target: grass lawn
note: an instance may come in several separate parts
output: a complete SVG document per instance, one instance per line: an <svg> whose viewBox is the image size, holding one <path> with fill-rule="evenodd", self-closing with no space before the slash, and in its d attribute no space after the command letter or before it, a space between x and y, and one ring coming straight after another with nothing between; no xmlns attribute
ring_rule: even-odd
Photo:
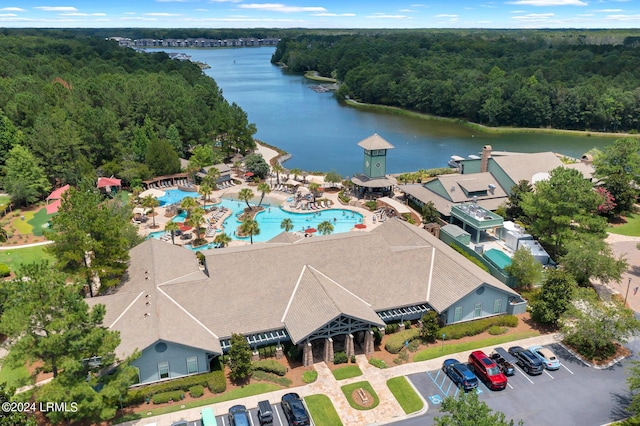
<svg viewBox="0 0 640 426"><path fill-rule="evenodd" d="M304 398L305 402L314 421L314 424L318 426L339 426L343 425L330 399L325 395L319 394L317 395L311 395Z"/></svg>
<svg viewBox="0 0 640 426"><path fill-rule="evenodd" d="M538 336L540 333L536 331L526 331L522 332L516 333L501 336L497 336L481 340L462 343L445 344L443 347L439 344L423 350L416 353L413 358L414 362L422 361L437 358L442 356L476 349L488 346L498 345L504 343L531 337Z"/></svg>
<svg viewBox="0 0 640 426"><path fill-rule="evenodd" d="M42 260L48 260L53 263L54 257L45 251L46 245L45 246L41 246L4 250L0 251L0 263L3 263L9 266L12 271L16 270L21 263L31 263Z"/></svg>
<svg viewBox="0 0 640 426"><path fill-rule="evenodd" d="M263 383L252 383L241 388L237 388L218 396L195 400L181 404L175 404L155 409L151 408L154 405L149 405L149 410L142 412L127 415L114 420L113 424L117 424L147 417L165 414L178 411L185 409L203 406L246 397L275 391L281 389L281 387L273 384Z"/></svg>
<svg viewBox="0 0 640 426"><path fill-rule="evenodd" d="M358 410L369 410L374 408L379 405L379 398L374 390L368 381L362 381L340 387L351 407ZM356 403L352 397L352 393L359 388L361 388L369 392L369 393L373 399L373 404L367 408Z"/></svg>
<svg viewBox="0 0 640 426"><path fill-rule="evenodd" d="M25 365L26 363L26 358L15 360L15 363L4 362L0 371L0 383L6 383L8 387L18 388L32 383L32 379Z"/></svg>
<svg viewBox="0 0 640 426"><path fill-rule="evenodd" d="M29 221L33 219L35 213L33 211L21 212L20 213L17 218L12 219L12 225L22 234L29 234L33 232L33 228ZM24 216L24 220L20 219Z"/></svg>
<svg viewBox="0 0 640 426"><path fill-rule="evenodd" d="M360 368L356 365L350 365L348 366L342 367L332 371L333 374L336 380L341 380L354 377L360 376L363 374Z"/></svg>
<svg viewBox="0 0 640 426"><path fill-rule="evenodd" d="M400 376L391 379L387 381L387 385L394 396L405 412L407 414L413 413L421 410L424 406L424 401L420 398L404 376Z"/></svg>
<svg viewBox="0 0 640 426"><path fill-rule="evenodd" d="M42 236L44 230L48 226L48 222L51 216L46 213L46 208L42 208L34 214L32 218L28 222L32 227L32 231L35 236Z"/></svg>
<svg viewBox="0 0 640 426"><path fill-rule="evenodd" d="M615 234L623 235L628 236L640 236L640 214L631 214L626 217L627 223L618 226L612 227L608 227L605 231Z"/></svg>

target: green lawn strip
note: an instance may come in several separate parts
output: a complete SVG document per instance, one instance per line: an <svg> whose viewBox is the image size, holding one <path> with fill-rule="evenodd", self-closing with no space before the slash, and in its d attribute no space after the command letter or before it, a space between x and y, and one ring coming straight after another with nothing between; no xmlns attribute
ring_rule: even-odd
<svg viewBox="0 0 640 426"><path fill-rule="evenodd" d="M628 236L640 236L640 214L631 214L626 217L627 222L621 225L607 228L606 231L615 234L623 235Z"/></svg>
<svg viewBox="0 0 640 426"><path fill-rule="evenodd" d="M218 396L189 401L182 404L178 401L171 405L164 407L153 409L153 405L149 405L149 410L144 412L129 414L114 420L114 424L117 424L138 419L170 413L186 409L198 407L227 401L275 391L281 389L281 387L273 384L265 383L252 383L241 388L237 388Z"/></svg>
<svg viewBox="0 0 640 426"><path fill-rule="evenodd" d="M23 263L31 263L43 260L48 260L53 263L54 257L47 252L46 251L46 245L32 247L11 249L0 251L0 262L8 265L11 270L14 271Z"/></svg>
<svg viewBox="0 0 640 426"><path fill-rule="evenodd" d="M33 228L29 221L33 219L34 213L32 210L27 212L21 212L19 216L12 221L13 226L22 234L30 234L33 232ZM24 220L21 218L24 217Z"/></svg>
<svg viewBox="0 0 640 426"><path fill-rule="evenodd" d="M18 388L33 383L33 380L26 367L27 360L24 356L19 359L12 360L12 362L7 361L9 354L4 359L2 364L0 367L0 383L6 383L9 387Z"/></svg>
<svg viewBox="0 0 640 426"><path fill-rule="evenodd" d="M387 385L390 390L406 414L414 413L420 410L424 407L424 403L404 376L400 376L391 379L387 381Z"/></svg>
<svg viewBox="0 0 640 426"><path fill-rule="evenodd" d="M42 208L33 215L33 218L27 222L32 226L32 231L35 236L42 236L44 230L48 226L48 222L50 217L46 212L46 208Z"/></svg>
<svg viewBox="0 0 640 426"><path fill-rule="evenodd" d="M342 367L332 371L333 374L336 380L342 380L354 377L360 376L363 374L360 368L356 365L350 365L348 366Z"/></svg>
<svg viewBox="0 0 640 426"><path fill-rule="evenodd" d="M328 82L335 83L337 82L337 80L333 78L320 76L316 74L318 72L314 71L307 71L304 76L308 79L316 81Z"/></svg>
<svg viewBox="0 0 640 426"><path fill-rule="evenodd" d="M316 395L311 395L304 398L306 404L315 425L320 426L341 426L343 424L331 401L326 395L318 394Z"/></svg>
<svg viewBox="0 0 640 426"><path fill-rule="evenodd" d="M2 195L4 196L0 196L0 205L7 204L9 203L11 199L10 196Z"/></svg>
<svg viewBox="0 0 640 426"><path fill-rule="evenodd" d="M379 403L379 399L376 393L373 388L368 381L362 381L340 387L349 403L354 409L361 410L369 410L375 408ZM361 388L369 392L369 393L373 399L373 404L368 407L364 407L360 405L355 402L352 396L353 391L358 390L356 389Z"/></svg>
<svg viewBox="0 0 640 426"><path fill-rule="evenodd" d="M493 337L481 340L462 343L445 344L444 347L436 345L418 352L414 355L413 360L415 362L423 361L440 357L446 355L467 351L489 346L498 345L504 343L540 335L540 333L536 331L525 331L516 333Z"/></svg>

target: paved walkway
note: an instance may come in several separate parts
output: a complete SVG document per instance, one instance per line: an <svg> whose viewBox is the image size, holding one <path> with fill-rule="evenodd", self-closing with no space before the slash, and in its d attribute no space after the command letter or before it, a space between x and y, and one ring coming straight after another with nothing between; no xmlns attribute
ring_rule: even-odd
<svg viewBox="0 0 640 426"><path fill-rule="evenodd" d="M466 361L471 350L426 361L405 364L381 370L370 365L364 355L356 356L357 363L363 372L363 376L337 381L325 363L318 363L313 366L318 372L318 379L314 383L296 388L290 388L253 396L210 405L218 415L227 413L230 407L239 403L253 409L259 401L267 399L274 404L279 403L282 395L293 391L304 397L317 394L327 395L331 400L344 425L351 426L378 425L392 422L426 412L429 408L426 399L424 408L422 412L406 415L387 387L386 382L391 378L440 369L445 358L455 358L461 361ZM355 410L349 404L341 390L341 386L360 381L368 381L376 392L380 400L380 404L376 408L369 410ZM158 426L168 426L179 420L195 420L200 418L201 407L197 407L163 415L150 417L140 420L124 423L124 425L139 426L154 424ZM559 342L559 335L549 334L513 342L509 345L520 345L524 347L535 345L544 345ZM494 347L480 348L486 352L490 352Z"/></svg>

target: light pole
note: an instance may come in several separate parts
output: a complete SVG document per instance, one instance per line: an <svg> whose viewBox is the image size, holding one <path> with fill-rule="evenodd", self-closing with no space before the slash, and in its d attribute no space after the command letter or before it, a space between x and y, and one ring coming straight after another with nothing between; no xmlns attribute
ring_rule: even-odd
<svg viewBox="0 0 640 426"><path fill-rule="evenodd" d="M626 292L624 302L625 306L626 304L628 295L630 287L631 281L631 277L628 278L628 283Z"/></svg>

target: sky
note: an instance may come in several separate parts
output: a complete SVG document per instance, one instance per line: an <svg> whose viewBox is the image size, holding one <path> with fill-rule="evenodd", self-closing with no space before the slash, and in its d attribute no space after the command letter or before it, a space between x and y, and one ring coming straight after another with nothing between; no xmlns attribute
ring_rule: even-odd
<svg viewBox="0 0 640 426"><path fill-rule="evenodd" d="M519 0L497 1L471 0L446 0L415 2L400 0L287 0L283 3L277 3L273 0L262 2L253 0L50 0L0 0L0 28L100 28L123 27L146 28L404 28L640 28L640 0Z"/></svg>

